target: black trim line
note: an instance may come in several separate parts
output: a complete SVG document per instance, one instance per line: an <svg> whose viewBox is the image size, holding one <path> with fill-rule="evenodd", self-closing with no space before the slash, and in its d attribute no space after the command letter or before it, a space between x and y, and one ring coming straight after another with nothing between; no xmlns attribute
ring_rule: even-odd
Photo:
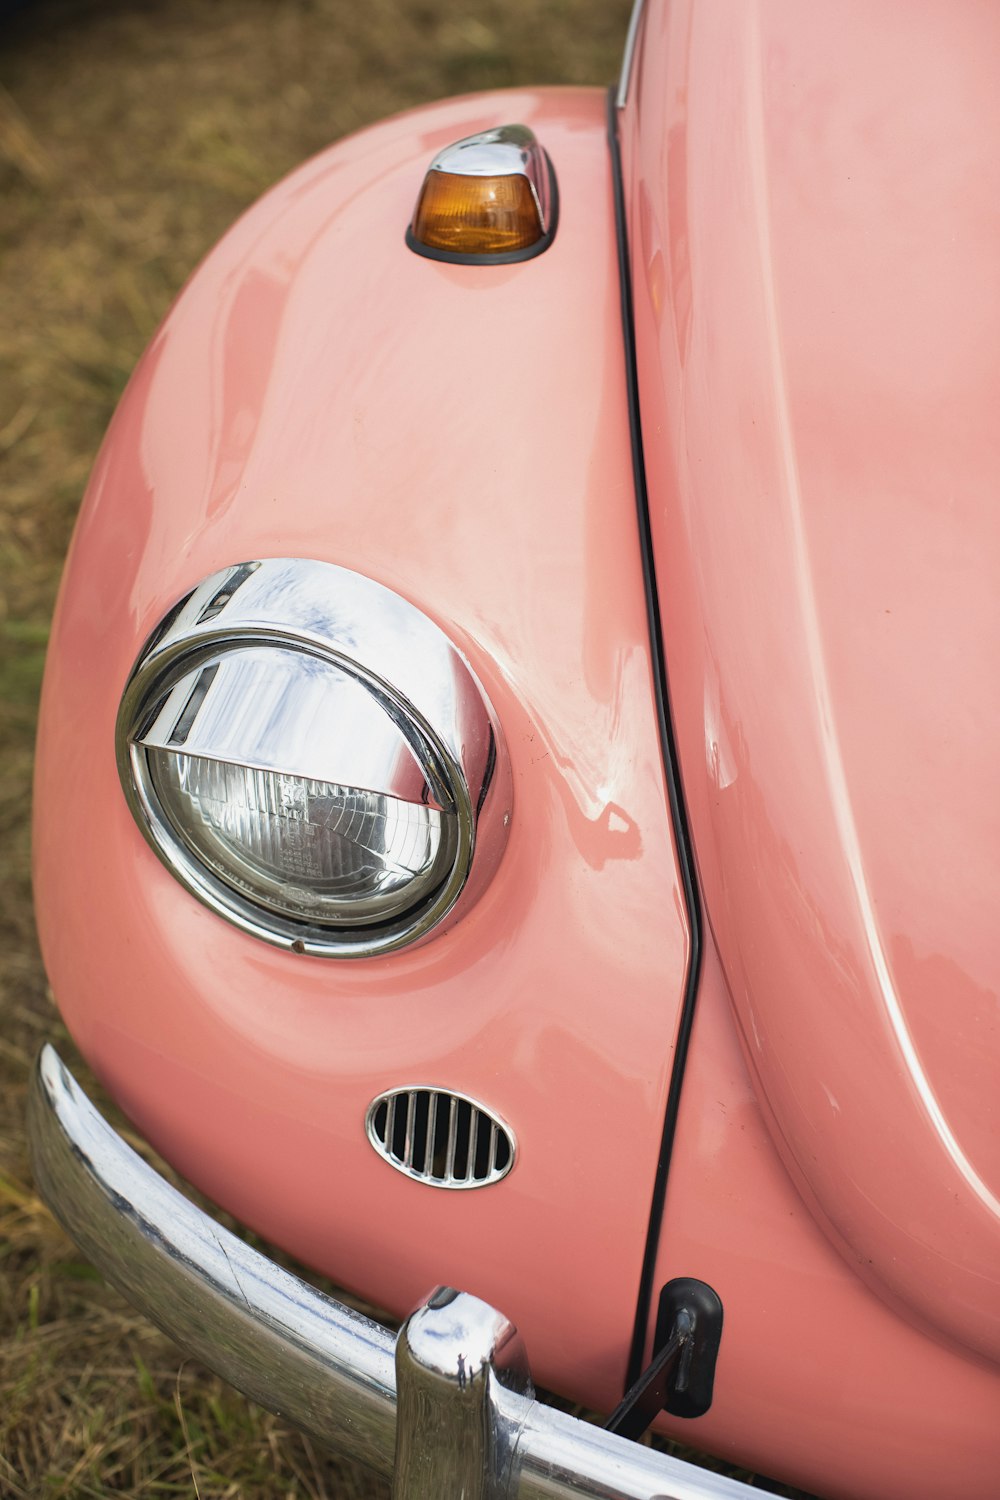
<svg viewBox="0 0 1000 1500"><path fill-rule="evenodd" d="M555 238L559 219L559 203L558 182L552 162L547 152L543 149L542 154L547 167L549 182L550 225L546 233L532 245L516 250L486 254L476 254L451 251L425 245L413 236L412 223L406 227L405 240L408 249L421 256L439 262L475 266L505 265L519 263L536 257L549 248Z"/></svg>
<svg viewBox="0 0 1000 1500"><path fill-rule="evenodd" d="M640 1376L650 1316L654 1275L669 1171L700 975L702 951L702 921L689 828L684 803L669 707L669 693L650 525L647 485L639 408L631 278L615 91L613 87L608 93L608 131L618 255L625 372L636 505L644 579L660 742L690 937L690 956L679 1024L638 1293L637 1308L625 1384L627 1391Z"/></svg>

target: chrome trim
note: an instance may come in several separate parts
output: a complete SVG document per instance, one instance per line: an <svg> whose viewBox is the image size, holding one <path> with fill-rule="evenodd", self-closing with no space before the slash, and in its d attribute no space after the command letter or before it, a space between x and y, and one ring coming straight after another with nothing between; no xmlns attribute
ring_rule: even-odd
<svg viewBox="0 0 1000 1500"><path fill-rule="evenodd" d="M442 150L431 162L428 171L438 171L455 175L492 177L522 175L528 180L538 209L543 237L548 234L552 224L553 210L551 178L546 157L532 130L521 124L508 124L461 139Z"/></svg>
<svg viewBox="0 0 1000 1500"><path fill-rule="evenodd" d="M469 664L435 623L408 601L367 577L329 563L300 559L267 559L233 565L201 582L168 616L143 649L125 688L117 721L116 750L120 780L138 826L162 862L202 903L255 937L308 954L338 957L372 956L428 938L470 906L491 879L505 847L512 805L512 776L499 722ZM236 748L221 714L213 709L250 681L262 700L271 689L281 710L248 723L244 764L267 771L303 774L333 783L341 776L361 777L368 759L367 791L394 793L442 810L452 823L446 871L422 903L378 923L373 916L347 929L270 910L211 871L183 839L164 810L152 774L150 756L175 750L231 761ZM193 723L189 714L201 668L219 666L197 698Z"/></svg>
<svg viewBox="0 0 1000 1500"><path fill-rule="evenodd" d="M645 0L634 0L627 33L615 102L618 109L624 108L627 102L632 69Z"/></svg>
<svg viewBox="0 0 1000 1500"><path fill-rule="evenodd" d="M143 748L231 763L258 770L351 787L441 809L444 789L430 784L430 771L376 697L352 675L304 651L268 644L224 650L212 665L196 667L182 676L162 699L154 720L140 734Z"/></svg>
<svg viewBox="0 0 1000 1500"><path fill-rule="evenodd" d="M52 1211L105 1277L184 1349L256 1401L327 1446L387 1476L402 1445L404 1477L418 1475L424 1461L436 1475L448 1473L449 1455L421 1459L420 1451L468 1426L468 1409L425 1431L420 1402L407 1399L437 1372L458 1371L458 1356L472 1346L467 1327L493 1374L481 1408L492 1434L481 1450L493 1470L471 1494L511 1500L766 1500L767 1493L638 1445L535 1401L518 1360L506 1361L509 1323L469 1296L435 1307L433 1297L407 1326L399 1359L405 1367L399 1410L393 1336L384 1328L307 1285L219 1226L142 1161L101 1117L48 1045L38 1059L29 1097L29 1129L36 1185ZM397 1491L396 1500L415 1498L414 1485ZM460 1494L458 1488L420 1493Z"/></svg>
<svg viewBox="0 0 1000 1500"><path fill-rule="evenodd" d="M185 1349L251 1397L318 1439L387 1474L395 1439L393 1339L384 1327L334 1301L271 1262L210 1219L155 1172L112 1130L81 1090L50 1045L38 1057L29 1100L29 1132L37 1188L71 1237L124 1295Z"/></svg>
<svg viewBox="0 0 1000 1500"><path fill-rule="evenodd" d="M446 1176L451 1180L454 1176L455 1159L457 1148L458 1122L458 1099L452 1095L449 1110L449 1118L446 1154ZM393 1107L395 1112L395 1100Z"/></svg>
<svg viewBox="0 0 1000 1500"><path fill-rule="evenodd" d="M365 1131L370 1144L382 1160L411 1179L433 1187L451 1190L469 1190L491 1186L503 1180L513 1170L517 1155L517 1141L514 1131L496 1112L478 1100L462 1092L425 1084L412 1084L379 1093L369 1104L365 1117ZM442 1131L444 1159L436 1172L434 1168L434 1142L442 1100L449 1101L447 1132ZM487 1120L491 1131L486 1174L475 1176L475 1163L481 1124ZM456 1170L461 1105L467 1106L470 1112L468 1140L464 1155L465 1172L459 1175ZM428 1095L428 1117L423 1143L422 1162L418 1166L416 1125L419 1095ZM406 1109L403 1155L397 1155L392 1146L396 1131L400 1101ZM507 1143L507 1161L497 1166L497 1149L501 1138ZM384 1105L386 1110L384 1136L379 1130L376 1118Z"/></svg>
<svg viewBox="0 0 1000 1500"><path fill-rule="evenodd" d="M433 1497L460 1497L464 1500L491 1500L505 1494L515 1456L518 1432L501 1411L499 1395L504 1390L531 1401L534 1394L523 1344L513 1324L482 1300L442 1286L402 1326L395 1347L397 1426L392 1500L428 1500Z"/></svg>

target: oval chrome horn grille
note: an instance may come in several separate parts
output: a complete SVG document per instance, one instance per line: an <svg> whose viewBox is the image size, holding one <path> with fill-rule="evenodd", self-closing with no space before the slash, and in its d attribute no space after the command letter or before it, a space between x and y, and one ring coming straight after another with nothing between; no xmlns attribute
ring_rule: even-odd
<svg viewBox="0 0 1000 1500"><path fill-rule="evenodd" d="M377 1097L368 1108L366 1123L367 1137L376 1151L392 1166L413 1179L439 1188L468 1189L486 1186L501 1180L513 1167L516 1149L513 1134L490 1112L466 1095L423 1087L392 1090Z"/></svg>

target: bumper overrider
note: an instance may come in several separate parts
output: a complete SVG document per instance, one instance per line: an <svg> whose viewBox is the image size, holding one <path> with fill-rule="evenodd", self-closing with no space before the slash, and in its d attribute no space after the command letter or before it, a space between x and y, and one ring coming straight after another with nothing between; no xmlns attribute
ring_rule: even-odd
<svg viewBox="0 0 1000 1500"><path fill-rule="evenodd" d="M217 1224L158 1175L114 1132L86 1097L50 1045L38 1059L29 1102L29 1126L35 1176L40 1192L63 1226L109 1281L176 1342L249 1396L324 1445L391 1478L395 1500L431 1495L469 1500L555 1500L572 1496L608 1500L736 1500L763 1492L644 1447L536 1401L521 1340L512 1324L489 1305L465 1293L439 1287L405 1323L398 1336L299 1280Z"/></svg>

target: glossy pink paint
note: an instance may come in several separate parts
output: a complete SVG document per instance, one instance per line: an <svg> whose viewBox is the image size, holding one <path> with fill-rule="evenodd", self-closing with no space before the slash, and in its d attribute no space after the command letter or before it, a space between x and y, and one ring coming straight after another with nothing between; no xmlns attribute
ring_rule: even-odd
<svg viewBox="0 0 1000 1500"><path fill-rule="evenodd" d="M953 1500L994 1500L1000 1468L1000 1380L995 1366L931 1338L869 1288L819 1226L776 1153L746 1065L715 945L708 940L675 1141L655 1281L657 1287L677 1275L698 1275L717 1290L724 1304L724 1328L711 1410L697 1421L667 1420L660 1424L671 1436L833 1500L911 1500L938 1495Z"/></svg>
<svg viewBox="0 0 1000 1500"><path fill-rule="evenodd" d="M903 1315L954 1349L995 1361L1000 1355L999 947L995 913L1000 837L1000 700L993 689L1000 652L1000 427L1000 160L997 156L1000 12L975 4L805 6L777 1L743 7L681 3L651 9L625 127L641 397L664 628L683 775L707 912L762 1110L799 1189L852 1269ZM846 1303L832 1297L813 1331L832 1351ZM898 1332L893 1379L911 1395L912 1339ZM913 1406L913 1423L940 1432L927 1402ZM953 1353L941 1352L941 1371L956 1379ZM968 1493L987 1494L975 1463Z"/></svg>
<svg viewBox="0 0 1000 1500"><path fill-rule="evenodd" d="M505 1309L525 1334L538 1378L609 1409L621 1395L687 951L656 732L630 459L602 93L570 92L489 95L435 106L353 137L304 166L246 215L192 279L142 360L116 415L86 497L60 601L45 689L37 782L37 887L41 937L51 981L78 1045L144 1133L187 1176L241 1218L372 1300L402 1314L436 1282L459 1284ZM218 567L266 554L313 557L353 567L402 592L436 619L466 653L501 717L516 783L509 845L493 883L461 924L415 951L384 959L338 963L280 952L239 932L192 899L159 864L132 822L116 779L113 736L119 696L143 640L177 598ZM563 200L557 238L541 258L504 268L455 267L413 256L402 238L427 162L449 141L508 120L531 124L554 161ZM484 1101L515 1129L520 1156L503 1185L475 1192L431 1191L385 1166L365 1141L365 1107L380 1090L410 1084L458 1088Z"/></svg>

